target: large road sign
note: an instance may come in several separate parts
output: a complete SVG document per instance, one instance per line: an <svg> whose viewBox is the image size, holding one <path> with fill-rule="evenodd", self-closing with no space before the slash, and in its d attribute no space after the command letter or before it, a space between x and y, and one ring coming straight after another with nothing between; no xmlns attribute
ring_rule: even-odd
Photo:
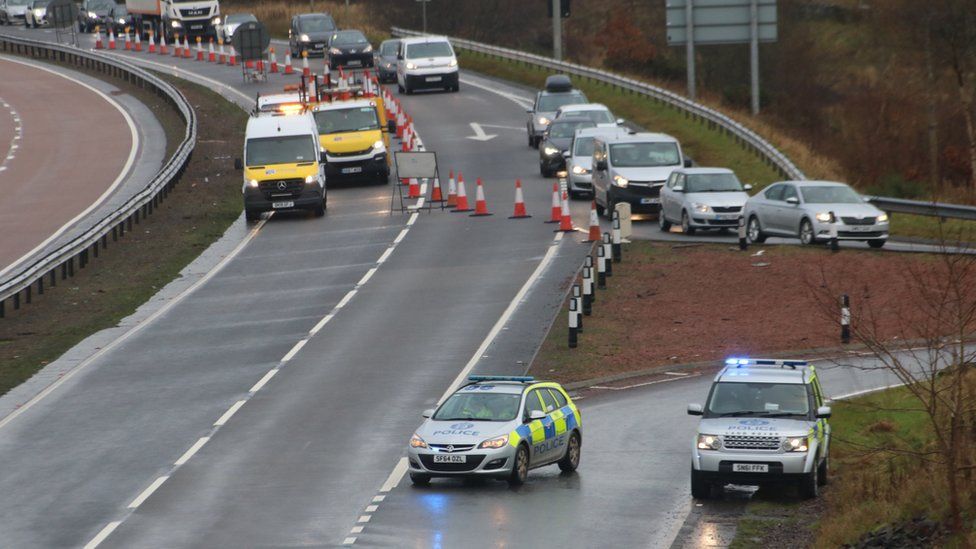
<svg viewBox="0 0 976 549"><path fill-rule="evenodd" d="M264 58L264 54L270 45L270 36L267 30L262 23L254 21L241 24L234 32L232 36L232 44L237 54L242 61L256 61Z"/></svg>
<svg viewBox="0 0 976 549"><path fill-rule="evenodd" d="M752 36L752 0L667 0L666 11L668 44L673 46L686 45L688 36L688 2L692 3L692 23L695 45L750 43ZM760 42L773 42L777 40L777 9L776 0L756 0L758 21L758 38Z"/></svg>

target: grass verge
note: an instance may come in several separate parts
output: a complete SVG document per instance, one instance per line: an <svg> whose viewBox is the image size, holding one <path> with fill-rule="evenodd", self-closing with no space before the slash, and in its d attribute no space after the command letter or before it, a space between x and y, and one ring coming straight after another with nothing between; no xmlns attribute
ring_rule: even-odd
<svg viewBox="0 0 976 549"><path fill-rule="evenodd" d="M199 126L198 142L187 170L174 190L155 212L117 242L113 243L84 269L76 270L74 278L60 280L33 303L16 312L9 311L6 319L0 321L0 394L6 393L89 335L115 325L177 276L181 270L224 233L241 212L239 176L232 168L232 159L242 148L245 113L208 89L164 76L182 91L197 111ZM182 126L176 111L158 111L154 110L167 130L167 138L175 143L182 138Z"/></svg>

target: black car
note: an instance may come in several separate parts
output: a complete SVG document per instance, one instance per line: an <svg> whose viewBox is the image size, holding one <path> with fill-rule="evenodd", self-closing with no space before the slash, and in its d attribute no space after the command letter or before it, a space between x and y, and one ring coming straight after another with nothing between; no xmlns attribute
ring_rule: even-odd
<svg viewBox="0 0 976 549"><path fill-rule="evenodd" d="M135 28L135 20L133 15L129 13L125 5L123 4L117 4L110 13L111 21L111 28L113 28L116 35L124 32L125 28Z"/></svg>
<svg viewBox="0 0 976 549"><path fill-rule="evenodd" d="M96 26L99 26L103 32L107 32L111 28L113 28L111 14L117 8L117 4L112 0L82 0L78 13L78 27L80 32L87 33L93 32Z"/></svg>
<svg viewBox="0 0 976 549"><path fill-rule="evenodd" d="M292 57L300 59L303 52L307 52L309 57L314 56L325 56L329 38L337 29L336 23L330 15L323 13L309 13L293 16L289 30L289 41Z"/></svg>
<svg viewBox="0 0 976 549"><path fill-rule="evenodd" d="M373 57L373 48L363 33L357 30L343 30L332 33L328 43L328 54L330 68L334 70L340 67L372 67L374 62Z"/></svg>
<svg viewBox="0 0 976 549"><path fill-rule="evenodd" d="M374 64L377 68L378 78L381 83L387 82L392 83L397 83L397 51L399 46L400 40L396 39L390 39L382 42L378 50L374 54Z"/></svg>
<svg viewBox="0 0 976 549"><path fill-rule="evenodd" d="M569 118L559 118L553 121L543 133L539 149L540 159L540 172L545 177L552 177L557 171L565 169L565 163L564 152L568 150L571 145L577 129L596 127L595 123L588 119L580 117L573 117Z"/></svg>

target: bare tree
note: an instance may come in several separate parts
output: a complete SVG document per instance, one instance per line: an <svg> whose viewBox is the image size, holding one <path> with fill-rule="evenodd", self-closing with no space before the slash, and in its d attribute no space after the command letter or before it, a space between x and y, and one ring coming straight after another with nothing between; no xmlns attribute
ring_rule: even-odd
<svg viewBox="0 0 976 549"><path fill-rule="evenodd" d="M942 52L939 56L951 72L953 76L967 136L970 170L969 189L976 189L976 123L974 111L976 100L976 0L933 0L917 6L919 10L930 10L926 16L931 17L931 23L937 46Z"/></svg>

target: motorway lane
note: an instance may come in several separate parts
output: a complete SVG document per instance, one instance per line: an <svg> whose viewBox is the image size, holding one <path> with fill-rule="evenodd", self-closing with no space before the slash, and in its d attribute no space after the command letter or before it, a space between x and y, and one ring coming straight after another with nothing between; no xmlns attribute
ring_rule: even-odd
<svg viewBox="0 0 976 549"><path fill-rule="evenodd" d="M690 447L697 419L685 413L688 402L703 403L713 376L708 372L698 376L661 378L662 382L618 391L588 390L578 404L583 418L583 449L580 467L575 474L562 474L555 465L533 470L526 485L511 489L505 482L435 479L428 488L413 487L408 480L388 494L355 545L370 547L520 547L543 539L546 547L670 547L692 505L689 491ZM896 381L885 372L860 370L871 363L868 359L846 359L816 363L828 396L885 386Z"/></svg>
<svg viewBox="0 0 976 549"><path fill-rule="evenodd" d="M6 126L14 129L3 142L10 145L0 171L0 191L9 198L0 202L0 271L4 270L106 197L129 171L139 147L136 129L130 117L117 102L56 69L47 70L0 57L0 96L6 104Z"/></svg>

